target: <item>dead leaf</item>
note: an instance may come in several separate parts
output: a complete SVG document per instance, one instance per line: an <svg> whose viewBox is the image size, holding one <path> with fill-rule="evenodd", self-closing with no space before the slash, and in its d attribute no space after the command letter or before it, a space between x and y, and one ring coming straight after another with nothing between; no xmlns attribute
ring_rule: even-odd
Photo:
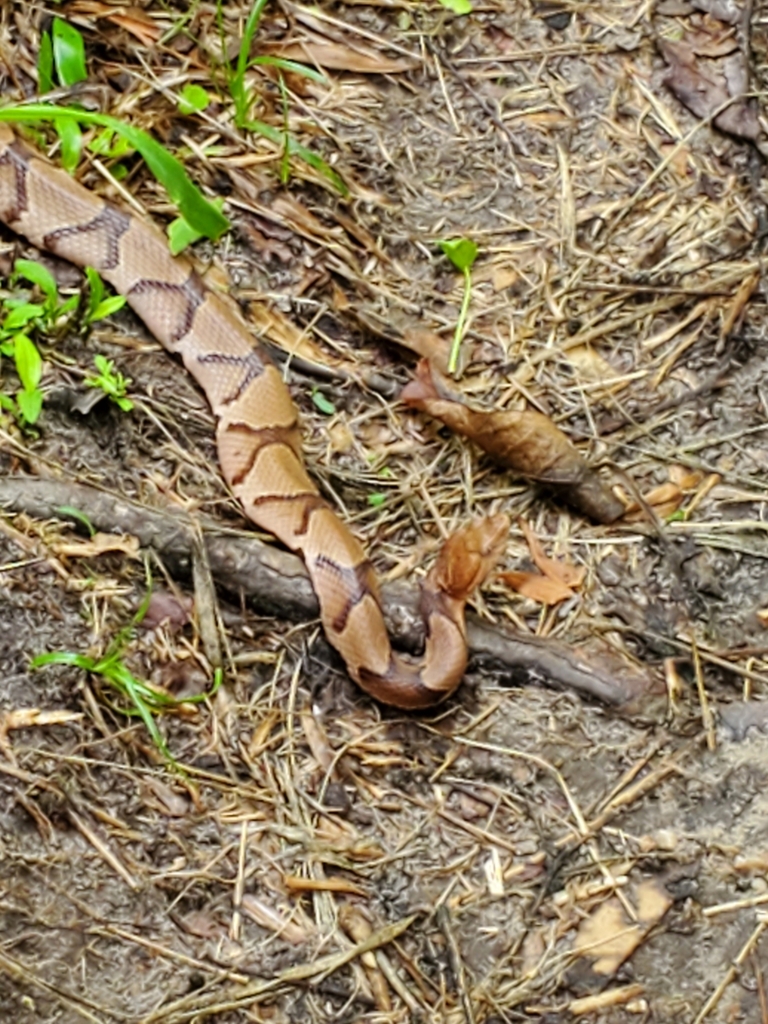
<svg viewBox="0 0 768 1024"><path fill-rule="evenodd" d="M189 622L195 604L191 597L184 595L178 596L170 591L162 590L154 590L151 595L146 612L141 622L141 626L146 629L154 629L162 624L168 626L172 632L178 631Z"/></svg>
<svg viewBox="0 0 768 1024"><path fill-rule="evenodd" d="M640 882L636 889L636 921L630 921L620 900L614 896L598 906L579 928L574 947L575 952L579 955L594 958L592 967L596 974L612 976L641 943L649 931L662 918L673 902L659 878L649 878Z"/></svg>
<svg viewBox="0 0 768 1024"><path fill-rule="evenodd" d="M322 891L364 896L368 895L367 890L345 878L338 876L317 879L307 878L291 875L283 875L283 882L287 890L292 893L318 892Z"/></svg>
<svg viewBox="0 0 768 1024"><path fill-rule="evenodd" d="M577 371L581 380L587 382L602 382L609 383L611 379L616 377L616 372L609 362L596 350L590 345L586 344L573 347L565 353L567 359ZM622 386L626 386L626 383L622 382Z"/></svg>
<svg viewBox="0 0 768 1024"><path fill-rule="evenodd" d="M69 16L78 15L95 18L102 18L122 28L134 36L143 46L152 47L158 40L162 33L162 26L137 6L125 5L114 6L94 0L80 0L69 5L68 10Z"/></svg>
<svg viewBox="0 0 768 1024"><path fill-rule="evenodd" d="M84 558L90 558L109 552L119 552L135 559L140 558L140 544L137 537L130 535L120 535L98 532L88 539L81 541L77 540L54 542L50 544L51 549L58 555L63 557Z"/></svg>
<svg viewBox="0 0 768 1024"><path fill-rule="evenodd" d="M600 522L613 522L623 514L624 507L590 467L567 437L547 416L535 411L479 411L471 409L449 392L446 385L423 359L417 366L416 376L402 392L400 400L439 419L456 432L467 437L505 466L522 476L546 485L571 506Z"/></svg>
<svg viewBox="0 0 768 1024"><path fill-rule="evenodd" d="M491 278L493 290L496 292L502 291L514 284L519 280L519 274L513 267L501 266L494 269Z"/></svg>
<svg viewBox="0 0 768 1024"><path fill-rule="evenodd" d="M503 571L498 574L500 579L502 580L518 593L539 603L547 605L554 605L573 597L574 593L570 588L558 581L539 574L522 571Z"/></svg>
<svg viewBox="0 0 768 1024"><path fill-rule="evenodd" d="M308 37L299 41L287 43L277 43L264 47L262 51L272 55L322 68L366 74L399 74L413 69L417 64L413 61L386 57L374 50L362 46L330 41L314 37Z"/></svg>
<svg viewBox="0 0 768 1024"><path fill-rule="evenodd" d="M744 12L743 3L739 3L738 0L692 0L693 6L699 10L708 13L719 20L726 23L735 25L739 23L744 16Z"/></svg>
<svg viewBox="0 0 768 1024"><path fill-rule="evenodd" d="M679 486L671 480L649 490L643 497L644 503L652 507L660 519L665 519L677 511L682 503L684 495ZM645 510L636 502L632 502L626 510L625 518L631 523L645 517Z"/></svg>
<svg viewBox="0 0 768 1024"><path fill-rule="evenodd" d="M538 539L525 519L521 517L519 523L529 548L534 563L545 576L554 581L561 583L570 589L581 585L586 571L584 567L577 567L567 561L552 559L546 555Z"/></svg>
<svg viewBox="0 0 768 1024"><path fill-rule="evenodd" d="M667 85L684 105L697 116L704 119L713 116L730 98L734 101L714 117L714 124L721 130L740 137L755 140L759 138L761 131L754 104L741 98L748 89L748 76L744 55L741 51L724 58L720 64L699 60L687 43L663 39L658 39L658 46L669 68L664 80Z"/></svg>
<svg viewBox="0 0 768 1024"><path fill-rule="evenodd" d="M242 910L258 924L262 927L279 935L282 939L295 945L301 945L308 941L309 935L308 931L290 918L280 913L250 893L244 893L241 903Z"/></svg>

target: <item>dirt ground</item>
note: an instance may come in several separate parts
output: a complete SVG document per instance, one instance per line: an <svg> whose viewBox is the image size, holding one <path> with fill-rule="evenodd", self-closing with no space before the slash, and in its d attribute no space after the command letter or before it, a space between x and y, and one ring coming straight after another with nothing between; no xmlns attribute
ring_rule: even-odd
<svg viewBox="0 0 768 1024"><path fill-rule="evenodd" d="M292 562L274 562L287 585L278 595L257 571L233 569L246 524L217 471L212 415L192 382L125 311L82 335L43 340L45 407L34 431L0 419L0 1018L3 1022L177 1024L183 1021L500 1022L768 1022L768 559L764 243L768 223L763 128L768 6L761 2L476 2L470 15L407 0L268 6L253 50L324 68L322 83L256 66L254 114L316 153L347 182L347 197L297 155L281 185L281 143L234 129L215 3L4 3L0 9L0 70L4 102L35 98L39 38L56 12L83 33L92 88L75 96L154 132L208 194L226 196L233 233L194 249L212 287L228 286L284 369L303 417L308 465L398 595L429 565L442 536L476 513L505 510L514 520L502 571L537 573L529 538L578 577L567 599L543 604L512 575L491 580L473 610L503 644L516 636L535 663L476 656L458 694L433 714L407 715L379 706L356 689L297 596L304 583ZM421 353L442 358L462 303L462 280L436 242L460 236L477 243L462 372L452 387L476 409L538 409L560 426L628 509L616 523L599 524L510 472L435 421L395 400ZM30 668L37 654L64 650L99 659L115 648L131 672L178 697L210 690L217 643L223 647L224 683L210 699L155 718L174 765L102 677L74 665ZM77 176L105 195L125 193L161 223L174 215L162 190L133 158L117 188L109 160L88 156ZM129 414L83 386L95 352L106 353L131 380ZM174 548L152 515L194 521L218 586L212 595L193 529ZM234 59L248 6L237 1L220 10L227 55ZM179 114L176 97L189 81L209 89L211 105L194 117ZM40 255L4 229L0 261L6 288L15 257ZM571 686L574 664L604 681L603 701ZM81 284L79 272L42 255L64 292ZM148 574L156 596L142 625L127 631L147 591ZM101 554L82 517L113 538ZM13 366L2 360L0 389L14 392ZM744 90L731 123L711 123Z"/></svg>

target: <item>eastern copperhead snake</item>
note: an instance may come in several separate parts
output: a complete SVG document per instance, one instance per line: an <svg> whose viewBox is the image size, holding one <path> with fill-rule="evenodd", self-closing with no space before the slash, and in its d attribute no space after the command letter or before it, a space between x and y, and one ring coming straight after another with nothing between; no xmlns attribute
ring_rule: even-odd
<svg viewBox="0 0 768 1024"><path fill-rule="evenodd" d="M382 615L375 574L359 543L322 497L303 467L297 410L279 371L256 345L250 331L231 304L206 288L188 260L171 256L164 238L155 227L103 200L29 149L8 125L0 124L0 219L33 244L79 266L91 266L121 294L161 344L179 357L203 390L217 419L218 454L224 477L250 519L303 557L320 605L325 635L342 657L352 678L375 699L405 709L426 708L444 699L460 684L467 662L464 616L465 599L489 572L502 551L509 520L501 514L467 526L448 539L422 588L422 609L426 630L425 652L419 664L392 651Z"/></svg>

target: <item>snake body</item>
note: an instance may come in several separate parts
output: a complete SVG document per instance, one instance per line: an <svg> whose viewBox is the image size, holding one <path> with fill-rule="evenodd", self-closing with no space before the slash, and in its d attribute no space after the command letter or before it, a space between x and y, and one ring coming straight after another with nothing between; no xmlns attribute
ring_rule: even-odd
<svg viewBox="0 0 768 1024"><path fill-rule="evenodd" d="M249 518L303 558L318 598L325 634L342 657L352 678L377 700L403 708L422 708L438 703L459 686L467 661L463 606L470 592L482 581L498 557L509 523L500 515L463 528L448 541L422 587L422 608L426 635L425 652L418 662L392 651L382 614L376 576L359 542L328 505L303 467L298 413L282 377L231 304L206 287L188 260L170 255L163 235L144 219L107 202L29 148L9 126L0 124L0 219L33 244L79 266L91 266L120 293L159 342L181 360L203 390L216 417L218 453L224 477Z"/></svg>

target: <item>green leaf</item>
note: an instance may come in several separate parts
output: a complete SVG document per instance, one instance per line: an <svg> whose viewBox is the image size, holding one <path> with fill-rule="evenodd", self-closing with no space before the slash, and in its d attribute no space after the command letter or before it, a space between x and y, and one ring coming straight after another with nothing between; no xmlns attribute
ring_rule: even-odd
<svg viewBox="0 0 768 1024"><path fill-rule="evenodd" d="M56 513L74 520L84 526L91 537L95 536L96 530L90 519L85 513L73 506L60 506L55 509Z"/></svg>
<svg viewBox="0 0 768 1024"><path fill-rule="evenodd" d="M108 115L71 107L57 107L49 104L39 103L35 104L24 104L0 109L0 121L23 122L57 121L63 118L75 117L79 123L107 127L126 139L142 156L152 172L165 188L171 198L178 206L181 214L201 235L215 240L229 228L229 221L215 205L207 201L201 192L187 175L181 162L161 146L154 138L144 131Z"/></svg>
<svg viewBox="0 0 768 1024"><path fill-rule="evenodd" d="M53 69L53 48L50 34L46 32L41 35L39 45L37 68L38 74L38 94L44 94L49 92L54 88Z"/></svg>
<svg viewBox="0 0 768 1024"><path fill-rule="evenodd" d="M199 240L202 236L200 232L196 230L182 217L178 217L169 224L167 230L170 251L173 255L177 255L190 245ZM224 201L222 197L218 197L211 202L219 209L222 209Z"/></svg>
<svg viewBox="0 0 768 1024"><path fill-rule="evenodd" d="M50 304L55 304L58 298L58 286L51 272L41 265L32 260L22 259L17 259L14 264L14 279L23 278L35 285L41 290Z"/></svg>
<svg viewBox="0 0 768 1024"><path fill-rule="evenodd" d="M73 86L87 78L87 72L83 37L75 27L57 17L53 21L52 31L53 57L59 81L62 86L69 87Z"/></svg>
<svg viewBox="0 0 768 1024"><path fill-rule="evenodd" d="M343 197L348 197L349 189L339 174L334 170L316 153L304 146L291 136L287 137L287 150L289 154L298 156L330 181ZM256 132L274 143L281 144L286 143L286 132L258 120L250 120L243 127Z"/></svg>
<svg viewBox="0 0 768 1024"><path fill-rule="evenodd" d="M115 131L110 128L106 128L92 137L87 147L92 153L111 159L118 159L132 152L133 148L127 140L119 136L115 137Z"/></svg>
<svg viewBox="0 0 768 1024"><path fill-rule="evenodd" d="M95 322L109 316L123 308L126 304L125 296L117 295L106 297L93 311L89 317L89 322Z"/></svg>
<svg viewBox="0 0 768 1024"><path fill-rule="evenodd" d="M472 12L473 8L470 0L440 0L440 3L449 10L458 15L466 15Z"/></svg>
<svg viewBox="0 0 768 1024"><path fill-rule="evenodd" d="M88 313L90 314L94 308L98 306L102 300L104 295L104 283L96 269L90 266L85 266L85 275L88 283L89 293L89 298Z"/></svg>
<svg viewBox="0 0 768 1024"><path fill-rule="evenodd" d="M33 390L24 390L17 393L16 398L19 409L25 421L31 425L37 422L42 408L42 392L37 389Z"/></svg>
<svg viewBox="0 0 768 1024"><path fill-rule="evenodd" d="M328 80L326 76L319 72L315 69L301 63L289 59L268 55L255 57L249 62L249 66L271 66L282 70L299 74L312 80L320 84L327 84Z"/></svg>
<svg viewBox="0 0 768 1024"><path fill-rule="evenodd" d="M367 495L367 501L370 506L375 507L379 507L383 505L386 499L386 493L378 492Z"/></svg>
<svg viewBox="0 0 768 1024"><path fill-rule="evenodd" d="M463 272L469 271L474 263L478 254L478 247L472 240L464 238L450 240L440 240L438 244L442 251L450 260L457 269Z"/></svg>
<svg viewBox="0 0 768 1024"><path fill-rule="evenodd" d="M2 326L4 331L15 331L42 317L45 312L44 307L37 303L21 303L12 308L4 319Z"/></svg>
<svg viewBox="0 0 768 1024"><path fill-rule="evenodd" d="M333 415L336 411L334 404L320 392L317 388L313 388L311 396L313 403L319 411L326 415Z"/></svg>
<svg viewBox="0 0 768 1024"><path fill-rule="evenodd" d="M73 175L79 163L83 142L81 129L75 119L61 119L56 123L56 128L61 144L61 160L63 168Z"/></svg>
<svg viewBox="0 0 768 1024"><path fill-rule="evenodd" d="M181 113L187 115L204 110L208 105L210 101L210 97L208 93L202 86L188 82L184 87L181 92L178 102L178 106Z"/></svg>
<svg viewBox="0 0 768 1024"><path fill-rule="evenodd" d="M14 347L14 359L18 375L25 391L32 392L38 387L42 374L42 359L36 346L26 334L20 333L15 336Z"/></svg>

